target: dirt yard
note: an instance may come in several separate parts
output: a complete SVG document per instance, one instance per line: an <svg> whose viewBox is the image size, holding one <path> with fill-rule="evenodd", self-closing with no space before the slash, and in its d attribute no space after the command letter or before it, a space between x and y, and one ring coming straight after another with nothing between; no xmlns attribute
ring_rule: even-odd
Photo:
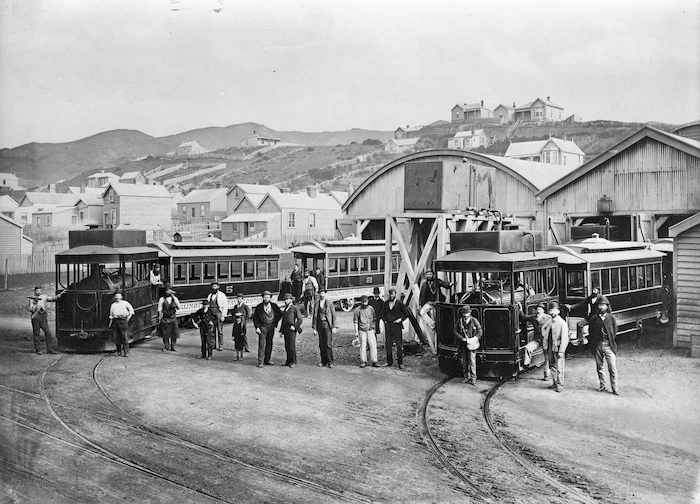
<svg viewBox="0 0 700 504"><path fill-rule="evenodd" d="M416 423L416 410L426 391L442 378L432 355L410 356L403 372L396 368L360 369L358 352L351 344L351 315L340 314L340 331L334 342L336 369L318 368L318 345L308 326L298 340L298 368L285 368L283 341L276 336L272 367L258 368L252 352L236 363L230 335L212 361L199 360L199 336L194 330L184 330L176 352L161 352L158 339L133 345L130 358L71 355L33 355L28 319L17 318L15 309L4 309L0 325L0 493L7 502L212 502L410 502L415 503L480 502L440 464L423 442ZM564 393L548 390L536 369L505 385L496 393L491 407L500 433L539 467L603 503L686 503L697 499L700 452L700 363L670 349L662 331L635 344L623 342L619 351L620 397L598 392L593 360L586 352L569 357ZM428 409L428 425L448 459L501 503L571 502L568 498L514 462L486 430L481 411L484 395L494 383L481 380L475 388L453 380L437 392ZM86 440L112 454L170 478L166 481L96 452ZM26 293L17 291L0 302L17 302ZM255 348L256 336L249 333L251 348ZM55 416L47 409L47 399L55 410Z"/></svg>

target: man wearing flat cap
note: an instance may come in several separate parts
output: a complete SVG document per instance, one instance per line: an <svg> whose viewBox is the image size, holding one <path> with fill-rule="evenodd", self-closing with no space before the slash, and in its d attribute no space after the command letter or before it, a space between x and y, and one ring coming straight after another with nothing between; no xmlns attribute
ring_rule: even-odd
<svg viewBox="0 0 700 504"><path fill-rule="evenodd" d="M253 315L253 321L256 332L258 336L258 367L261 368L265 365L273 365L274 363L270 360L273 346L274 331L279 322L282 317L282 313L277 304L271 302L271 295L270 291L264 291L262 296L264 300L256 306Z"/></svg>
<svg viewBox="0 0 700 504"><path fill-rule="evenodd" d="M285 342L285 349L287 358L285 364L291 368L296 367L297 361L296 346L296 335L302 331L301 327L303 319L301 312L297 306L293 304L294 296L290 293L284 294L284 306L282 309L282 316L280 330Z"/></svg>
<svg viewBox="0 0 700 504"><path fill-rule="evenodd" d="M469 305L465 305L460 308L458 313L459 317L454 332L456 338L459 344L463 373L463 382L476 386L477 377L476 370L476 349L470 350L467 344L467 340L475 337L480 341L483 333L482 328L478 320L472 317L471 309Z"/></svg>
<svg viewBox="0 0 700 504"><path fill-rule="evenodd" d="M606 391L606 383L604 371L604 362L607 362L608 371L610 377L611 387L613 395L619 395L618 384L618 376L616 362L616 353L617 347L616 342L617 326L617 322L614 316L609 312L610 308L608 300L605 296L600 296L597 301L596 308L597 314L590 319L589 330L589 340L590 350L594 355L596 362L596 367L599 380L599 386L598 391L602 392Z"/></svg>

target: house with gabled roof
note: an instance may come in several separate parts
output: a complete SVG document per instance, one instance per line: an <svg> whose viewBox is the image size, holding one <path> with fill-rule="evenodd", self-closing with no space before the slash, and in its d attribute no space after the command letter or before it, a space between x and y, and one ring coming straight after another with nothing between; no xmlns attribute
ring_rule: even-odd
<svg viewBox="0 0 700 504"><path fill-rule="evenodd" d="M181 143L178 147L176 153L179 156L202 154L209 152L196 141L187 141Z"/></svg>
<svg viewBox="0 0 700 504"><path fill-rule="evenodd" d="M454 137L448 140L448 148L454 149L469 150L475 149L481 147L487 147L489 144L489 138L485 133L483 129L475 129L473 128L469 130L457 132Z"/></svg>
<svg viewBox="0 0 700 504"><path fill-rule="evenodd" d="M15 174L11 173L0 173L0 190L10 191L19 189L18 178Z"/></svg>
<svg viewBox="0 0 700 504"><path fill-rule="evenodd" d="M420 131L424 126L412 126L400 127L395 130L394 135L394 139L403 139L418 136Z"/></svg>
<svg viewBox="0 0 700 504"><path fill-rule="evenodd" d="M160 185L123 184L116 182L109 184L105 189L102 196L103 204L103 220L105 228L116 228L120 226L129 226L133 228L150 230L159 229L169 231L172 225L171 216L171 202L172 196L164 186Z"/></svg>
<svg viewBox="0 0 700 504"><path fill-rule="evenodd" d="M140 171L135 171L131 172L127 172L122 175L119 180L119 183L142 184L146 184L148 181L145 175Z"/></svg>
<svg viewBox="0 0 700 504"><path fill-rule="evenodd" d="M21 223L1 213L0 214L0 255L15 255L32 254L33 240L23 234L24 225Z"/></svg>
<svg viewBox="0 0 700 504"><path fill-rule="evenodd" d="M512 107L504 104L499 104L494 110L494 118L499 120L499 124L505 124L513 122L515 117L515 102Z"/></svg>
<svg viewBox="0 0 700 504"><path fill-rule="evenodd" d="M212 223L217 222L223 219L227 216L227 188L212 188L210 189L197 189L190 192L183 197L178 204L178 218L181 223L204 222Z"/></svg>
<svg viewBox="0 0 700 504"><path fill-rule="evenodd" d="M19 205L18 202L8 195L0 195L0 213L1 213L13 219L15 219L16 210Z"/></svg>
<svg viewBox="0 0 700 504"><path fill-rule="evenodd" d="M279 138L268 135L262 135L254 131L253 135L243 138L240 143L241 147L251 147L266 146L277 145L281 143L281 139Z"/></svg>
<svg viewBox="0 0 700 504"><path fill-rule="evenodd" d="M481 119L486 119L495 117L493 111L485 107L483 100L479 103L472 103L458 104L453 107L451 111L451 122L456 123L461 123L473 121Z"/></svg>
<svg viewBox="0 0 700 504"><path fill-rule="evenodd" d="M268 194L276 194L280 193L279 188L273 185L272 185L237 183L227 192L227 213L228 215L232 214L245 195L256 195L249 201L256 207L262 200L262 198Z"/></svg>
<svg viewBox="0 0 700 504"><path fill-rule="evenodd" d="M396 154L405 153L410 151L415 150L419 138L415 138L395 139L391 139L386 143L384 148L386 153Z"/></svg>
<svg viewBox="0 0 700 504"><path fill-rule="evenodd" d="M553 103L548 95L546 100L538 98L531 102L526 103L515 108L515 120L544 122L545 121L561 121L564 119L563 114L564 107Z"/></svg>
<svg viewBox="0 0 700 504"><path fill-rule="evenodd" d="M119 181L119 175L102 170L99 172L91 175L87 177L88 187L96 188L97 187L106 187L110 183Z"/></svg>
<svg viewBox="0 0 700 504"><path fill-rule="evenodd" d="M504 157L554 164L570 166L581 166L585 160L585 153L577 146L575 142L551 137L547 140L521 142L512 142L505 153Z"/></svg>

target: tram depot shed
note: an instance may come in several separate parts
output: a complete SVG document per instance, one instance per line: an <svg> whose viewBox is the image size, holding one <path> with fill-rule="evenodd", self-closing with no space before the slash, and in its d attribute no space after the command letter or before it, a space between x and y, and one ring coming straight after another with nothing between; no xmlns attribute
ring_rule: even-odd
<svg viewBox="0 0 700 504"><path fill-rule="evenodd" d="M673 253L673 265L674 281L676 286L675 307L676 318L674 327L673 340L674 347L690 348L691 357L700 358L700 309L700 212L691 217L671 227L668 232L674 240Z"/></svg>

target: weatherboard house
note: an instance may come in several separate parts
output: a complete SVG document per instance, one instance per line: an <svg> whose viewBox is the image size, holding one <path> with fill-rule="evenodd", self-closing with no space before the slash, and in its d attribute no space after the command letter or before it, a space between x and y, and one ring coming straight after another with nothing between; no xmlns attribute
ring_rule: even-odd
<svg viewBox="0 0 700 504"><path fill-rule="evenodd" d="M573 142L552 137L547 140L520 142L512 142L505 153L504 157L554 164L570 166L579 166L583 164L585 159L585 153Z"/></svg>
<svg viewBox="0 0 700 504"><path fill-rule="evenodd" d="M123 184L115 182L108 185L105 189L102 196L103 204L103 220L105 228L114 228L126 226L136 229L145 229L150 230L161 229L169 232L171 225L171 195L164 186L159 185L131 184Z"/></svg>
<svg viewBox="0 0 700 504"><path fill-rule="evenodd" d="M479 103L465 104L458 104L453 107L451 111L451 121L454 123L461 123L479 120L480 119L486 119L495 117L493 111L485 107L483 100Z"/></svg>
<svg viewBox="0 0 700 504"><path fill-rule="evenodd" d="M201 154L208 152L205 148L200 145L197 141L189 141L181 143L178 147L176 154L180 156L194 155Z"/></svg>
<svg viewBox="0 0 700 504"><path fill-rule="evenodd" d="M241 147L250 147L267 146L276 145L280 143L281 139L275 137L258 134L255 130L252 135L244 138L240 142Z"/></svg>
<svg viewBox="0 0 700 504"><path fill-rule="evenodd" d="M227 188L212 188L210 189L197 189L190 192L181 199L178 204L178 217L181 223L205 222L212 223L217 222L223 219L227 216Z"/></svg>
<svg viewBox="0 0 700 504"><path fill-rule="evenodd" d="M87 177L88 187L94 188L105 187L110 183L114 182L118 182L120 178L119 175L102 170L99 172L91 175Z"/></svg>
<svg viewBox="0 0 700 504"><path fill-rule="evenodd" d="M481 147L487 147L489 144L489 137L485 134L483 129L476 130L472 128L471 130L457 132L454 137L448 140L448 148L453 149L471 150Z"/></svg>
<svg viewBox="0 0 700 504"><path fill-rule="evenodd" d="M551 102L551 97L548 95L546 100L538 98L531 102L526 103L520 106L515 108L515 120L544 122L545 121L561 121L564 119L563 114L564 107Z"/></svg>
<svg viewBox="0 0 700 504"><path fill-rule="evenodd" d="M279 188L273 185L236 183L227 193L227 214L230 215L236 210L242 213L249 212L251 213L256 211L258 206L267 194L280 194ZM238 207L244 198L247 200L245 206Z"/></svg>
<svg viewBox="0 0 700 504"><path fill-rule="evenodd" d="M384 149L386 153L396 154L409 152L415 150L419 138L406 138L404 139L390 139L385 145Z"/></svg>

